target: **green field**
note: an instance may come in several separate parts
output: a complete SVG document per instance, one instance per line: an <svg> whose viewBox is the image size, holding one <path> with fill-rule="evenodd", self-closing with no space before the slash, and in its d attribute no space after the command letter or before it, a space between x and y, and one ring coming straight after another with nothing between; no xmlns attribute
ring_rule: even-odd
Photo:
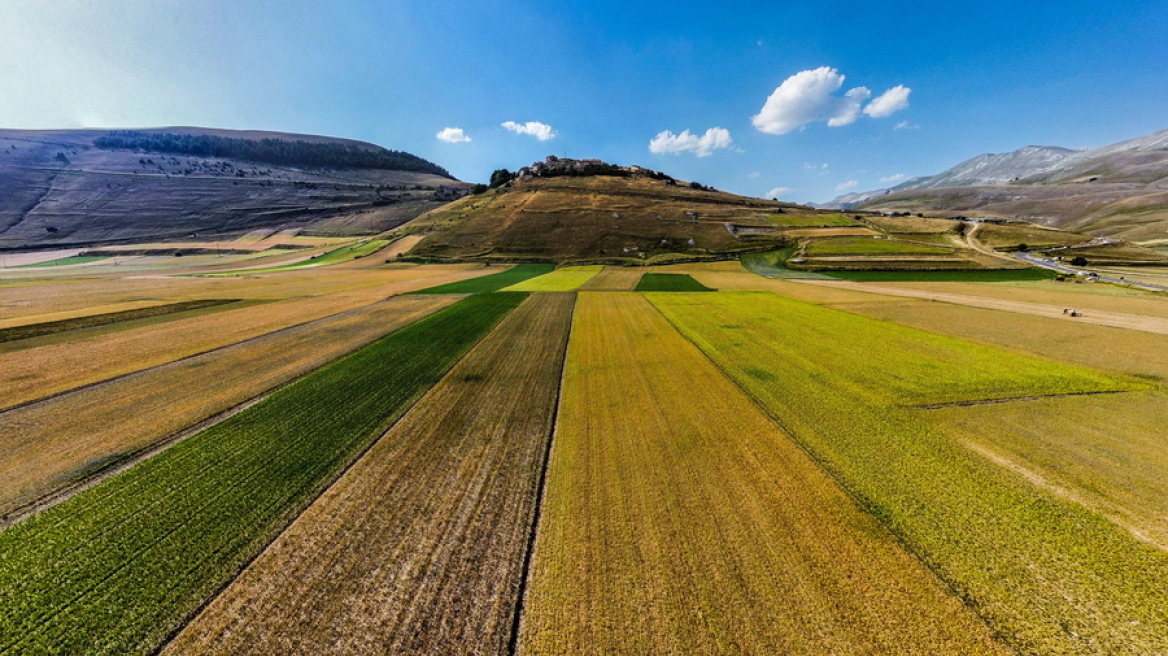
<svg viewBox="0 0 1168 656"><path fill-rule="evenodd" d="M500 272L470 279L441 285L421 290L413 293L426 294L437 293L468 294L490 292L494 292L534 277L543 275L554 270L554 265L548 264L519 264Z"/></svg>
<svg viewBox="0 0 1168 656"><path fill-rule="evenodd" d="M1038 268L1027 268L1025 269L968 270L873 271L833 271L825 275L835 278L859 282L910 282L914 281L927 282L1006 282L1052 280L1059 274L1050 270Z"/></svg>
<svg viewBox="0 0 1168 656"><path fill-rule="evenodd" d="M559 268L549 273L523 281L505 288L503 291L530 292L561 292L574 291L600 272L604 267L600 265L576 266Z"/></svg>
<svg viewBox="0 0 1168 656"><path fill-rule="evenodd" d="M1138 388L1140 384L1121 377L1027 357L856 316L771 295L722 293L706 295L647 295L663 314L725 371L850 492L857 502L888 527L998 634L1022 654L1069 653L1146 654L1168 652L1168 589L1168 553L1150 546L1088 509L1035 487L1031 481L972 452L927 422L927 415L898 406L928 399L999 398L1027 390L1031 394Z"/></svg>
<svg viewBox="0 0 1168 656"><path fill-rule="evenodd" d="M32 264L23 265L15 268L41 268L81 264L109 259L109 256L103 255L76 255L65 258Z"/></svg>
<svg viewBox="0 0 1168 656"><path fill-rule="evenodd" d="M951 248L938 247L885 239L845 237L820 239L811 242L806 252L808 257L821 256L844 255L948 255L955 251Z"/></svg>
<svg viewBox="0 0 1168 656"><path fill-rule="evenodd" d="M645 292L704 292L717 291L700 283L687 274L669 274L647 273L641 277L634 291Z"/></svg>
<svg viewBox="0 0 1168 656"><path fill-rule="evenodd" d="M767 220L779 226L786 227L857 227L863 225L858 222L841 214L826 214L804 215L780 214L771 214L766 216Z"/></svg>
<svg viewBox="0 0 1168 656"><path fill-rule="evenodd" d="M105 313L56 321L36 323L0 329L0 343L8 342L64 332L172 314L237 302L237 299L206 299L153 306L137 309Z"/></svg>
<svg viewBox="0 0 1168 656"><path fill-rule="evenodd" d="M461 355L527 295L521 294L476 295L323 367L245 411L0 534L0 654L150 653L228 581L425 391L430 388Z"/></svg>

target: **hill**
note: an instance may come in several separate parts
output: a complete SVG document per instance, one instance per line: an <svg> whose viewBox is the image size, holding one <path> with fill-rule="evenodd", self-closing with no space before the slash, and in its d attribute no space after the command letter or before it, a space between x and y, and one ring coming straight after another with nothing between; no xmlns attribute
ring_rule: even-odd
<svg viewBox="0 0 1168 656"><path fill-rule="evenodd" d="M593 160L550 159L519 170L521 175L499 187L464 198L423 215L400 229L400 233L426 236L410 255L420 259L523 259L545 261L658 262L682 259L713 259L735 253L770 249L785 240L767 215L789 212L815 214L815 210L784 203L740 196L676 180L664 174L639 167L620 167Z"/></svg>
<svg viewBox="0 0 1168 656"><path fill-rule="evenodd" d="M915 178L892 188L847 194L821 205L826 208L922 212L969 213L987 216L1022 219L1065 229L1133 241L1162 241L1168 228L1168 129L1146 136L1094 149L1073 150L1046 146L1029 146L1008 153L979 155L937 175Z"/></svg>
<svg viewBox="0 0 1168 656"><path fill-rule="evenodd" d="M177 127L134 131L68 130L44 131L0 130L0 248L41 248L164 240L195 235L227 237L258 229L299 229L306 234L338 236L374 234L390 229L465 193L469 186L454 179L444 169L421 158L360 141L284 133Z"/></svg>

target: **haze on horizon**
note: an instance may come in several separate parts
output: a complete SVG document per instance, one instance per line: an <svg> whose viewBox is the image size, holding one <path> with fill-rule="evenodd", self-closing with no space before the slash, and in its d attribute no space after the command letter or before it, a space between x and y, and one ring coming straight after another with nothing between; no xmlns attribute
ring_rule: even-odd
<svg viewBox="0 0 1168 656"><path fill-rule="evenodd" d="M941 3L927 8L914 3L738 3L728 8L705 3L593 3L563 6L532 2L490 3L350 0L336 3L113 0L9 0L0 9L0 128L146 127L180 125L301 132L366 140L433 160L464 181L484 181L495 167L515 168L550 153L649 166L737 193L818 202L849 190L874 188L942 170L977 153L1006 151L1030 144L1094 147L1168 128L1168 4L1126 2Z"/></svg>

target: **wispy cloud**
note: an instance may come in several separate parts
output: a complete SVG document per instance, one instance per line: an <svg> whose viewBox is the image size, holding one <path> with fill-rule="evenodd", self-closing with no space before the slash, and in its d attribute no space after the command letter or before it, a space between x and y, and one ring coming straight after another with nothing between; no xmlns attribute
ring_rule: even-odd
<svg viewBox="0 0 1168 656"><path fill-rule="evenodd" d="M463 129L454 127L447 127L437 133L435 138L448 143L461 143L470 142L471 138L464 133Z"/></svg>
<svg viewBox="0 0 1168 656"><path fill-rule="evenodd" d="M835 190L838 192L843 192L854 188L858 186L858 180L850 179L846 181L835 186Z"/></svg>
<svg viewBox="0 0 1168 656"><path fill-rule="evenodd" d="M753 179L757 178L761 175L760 172L754 171L756 172L751 172L747 177L751 179Z"/></svg>
<svg viewBox="0 0 1168 656"><path fill-rule="evenodd" d="M889 89L871 101L863 110L864 114L876 118L883 118L908 108L909 104L908 99L912 89L902 85L898 85Z"/></svg>
<svg viewBox="0 0 1168 656"><path fill-rule="evenodd" d="M885 177L880 178L878 182L885 183L885 184L898 182L906 177L904 173L898 173Z"/></svg>
<svg viewBox="0 0 1168 656"><path fill-rule="evenodd" d="M541 122L531 121L521 124L511 121L507 121L501 124L502 127L518 134L534 136L541 141L546 141L552 139L558 134L551 126Z"/></svg>
<svg viewBox="0 0 1168 656"><path fill-rule="evenodd" d="M898 122L894 127L894 130L912 130L919 129L920 125L912 123L906 120Z"/></svg>
<svg viewBox="0 0 1168 656"><path fill-rule="evenodd" d="M668 130L659 133L649 142L649 151L655 154L679 154L685 152L692 152L698 157L705 157L710 155L714 150L732 147L733 143L729 130L718 127L712 127L700 136L691 133L688 129L677 135Z"/></svg>
<svg viewBox="0 0 1168 656"><path fill-rule="evenodd" d="M783 186L779 186L772 189L765 194L765 198L777 200L795 190L791 188Z"/></svg>

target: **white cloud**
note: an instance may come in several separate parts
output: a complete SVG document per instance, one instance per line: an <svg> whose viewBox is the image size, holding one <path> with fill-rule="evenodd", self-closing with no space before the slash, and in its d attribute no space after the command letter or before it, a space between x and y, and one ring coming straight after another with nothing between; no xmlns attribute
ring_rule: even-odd
<svg viewBox="0 0 1168 656"><path fill-rule="evenodd" d="M732 139L729 131L719 127L709 128L702 136L691 134L688 129L677 135L668 130L658 133L649 143L649 151L656 154L678 154L684 152L692 152L698 157L705 157L711 154L714 150L728 148L733 145Z"/></svg>
<svg viewBox="0 0 1168 656"><path fill-rule="evenodd" d="M879 182L884 183L892 183L897 182L905 178L905 174L901 173L897 173L886 177L879 178Z"/></svg>
<svg viewBox="0 0 1168 656"><path fill-rule="evenodd" d="M858 87L848 91L845 95L843 100L836 111L836 115L829 119L827 123L829 127L836 127L848 125L854 122L859 116L862 103L871 97L871 91L865 87Z"/></svg>
<svg viewBox="0 0 1168 656"><path fill-rule="evenodd" d="M770 199L777 199L792 192L794 189L784 186L780 186L772 189L766 193L764 197Z"/></svg>
<svg viewBox="0 0 1168 656"><path fill-rule="evenodd" d="M837 192L842 192L854 188L858 186L858 180L850 179L846 181L837 185L835 188Z"/></svg>
<svg viewBox="0 0 1168 656"><path fill-rule="evenodd" d="M860 105L871 97L871 91L865 87L857 87L850 90L841 97L834 94L843 86L845 76L833 68L825 67L802 71L787 78L768 98L760 112L752 118L752 125L761 132L778 135L785 134L813 122L824 121L833 127L848 125L856 120L860 114Z"/></svg>
<svg viewBox="0 0 1168 656"><path fill-rule="evenodd" d="M747 177L753 179L757 178L760 176L760 172L755 172L750 173Z"/></svg>
<svg viewBox="0 0 1168 656"><path fill-rule="evenodd" d="M898 85L889 89L871 101L863 110L864 114L876 118L882 118L908 108L909 104L908 99L912 89L902 85Z"/></svg>
<svg viewBox="0 0 1168 656"><path fill-rule="evenodd" d="M460 128L452 127L447 127L440 131L436 135L437 139L449 143L461 143L470 142L471 138Z"/></svg>
<svg viewBox="0 0 1168 656"><path fill-rule="evenodd" d="M506 121L500 125L506 129L514 132L518 134L524 134L533 136L542 141L546 141L555 137L558 133L553 130L551 126L540 122L531 121L521 124L511 121Z"/></svg>
<svg viewBox="0 0 1168 656"><path fill-rule="evenodd" d="M894 127L894 130L912 130L919 129L920 126L906 120L898 122Z"/></svg>

